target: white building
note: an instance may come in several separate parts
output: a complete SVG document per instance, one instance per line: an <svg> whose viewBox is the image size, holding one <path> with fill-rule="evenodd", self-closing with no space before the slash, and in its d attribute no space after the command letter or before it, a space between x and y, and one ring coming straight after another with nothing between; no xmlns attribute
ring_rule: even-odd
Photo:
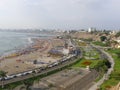
<svg viewBox="0 0 120 90"><path fill-rule="evenodd" d="M89 33L96 30L96 28L92 28L94 27L88 29L88 31Z"/></svg>
<svg viewBox="0 0 120 90"><path fill-rule="evenodd" d="M65 55L68 55L69 53L69 49L63 48L63 52L61 52Z"/></svg>
<svg viewBox="0 0 120 90"><path fill-rule="evenodd" d="M116 33L114 30L110 32L111 35L115 35Z"/></svg>
<svg viewBox="0 0 120 90"><path fill-rule="evenodd" d="M92 30L92 28L90 28L89 27L88 32L91 32Z"/></svg>

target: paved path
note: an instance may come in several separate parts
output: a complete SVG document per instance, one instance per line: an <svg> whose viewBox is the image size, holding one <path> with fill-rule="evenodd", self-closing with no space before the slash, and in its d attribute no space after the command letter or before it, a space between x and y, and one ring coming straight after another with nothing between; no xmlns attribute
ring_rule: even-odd
<svg viewBox="0 0 120 90"><path fill-rule="evenodd" d="M113 70L114 66L114 59L106 52L98 46L97 46L91 45L98 50L103 54L104 54L107 59L111 64L111 69L110 67L105 75L104 73L104 76L96 83L88 90L97 90L99 87L104 81L109 79L109 76Z"/></svg>

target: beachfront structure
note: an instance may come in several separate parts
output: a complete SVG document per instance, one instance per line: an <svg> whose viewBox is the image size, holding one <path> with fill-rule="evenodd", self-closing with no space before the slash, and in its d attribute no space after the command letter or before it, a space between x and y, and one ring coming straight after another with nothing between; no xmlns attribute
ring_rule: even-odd
<svg viewBox="0 0 120 90"><path fill-rule="evenodd" d="M48 66L47 65L48 63L42 61L34 60L29 60L25 61L26 64L30 64L35 66L36 67Z"/></svg>
<svg viewBox="0 0 120 90"><path fill-rule="evenodd" d="M68 55L70 53L70 49L72 48L65 48L61 46L61 47L52 48L49 52L50 55L60 55L58 56Z"/></svg>
<svg viewBox="0 0 120 90"><path fill-rule="evenodd" d="M53 56L53 55L58 56L63 56L62 51L62 49L56 48L52 48L48 53Z"/></svg>
<svg viewBox="0 0 120 90"><path fill-rule="evenodd" d="M61 52L65 55L68 55L69 53L69 49L63 48L63 52Z"/></svg>

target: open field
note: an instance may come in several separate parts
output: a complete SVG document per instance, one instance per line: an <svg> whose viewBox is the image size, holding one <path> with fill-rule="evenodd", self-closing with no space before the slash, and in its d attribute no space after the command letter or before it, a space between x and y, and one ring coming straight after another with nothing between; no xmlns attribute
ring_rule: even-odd
<svg viewBox="0 0 120 90"><path fill-rule="evenodd" d="M77 68L75 67L81 67L86 68L86 66L90 66L90 68L92 68L97 65L97 62L98 64L99 60L91 60L81 59L79 62L72 66L73 67Z"/></svg>
<svg viewBox="0 0 120 90"><path fill-rule="evenodd" d="M105 47L108 46L108 45L109 44L98 41L95 41L97 42L93 42L93 44Z"/></svg>

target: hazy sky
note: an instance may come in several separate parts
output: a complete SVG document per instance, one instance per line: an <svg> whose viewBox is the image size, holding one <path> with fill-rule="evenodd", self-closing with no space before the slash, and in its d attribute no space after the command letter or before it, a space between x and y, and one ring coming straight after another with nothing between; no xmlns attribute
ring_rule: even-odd
<svg viewBox="0 0 120 90"><path fill-rule="evenodd" d="M110 29L120 29L120 0L0 0L0 28L24 28L40 28L59 29L78 29L92 27Z"/></svg>

